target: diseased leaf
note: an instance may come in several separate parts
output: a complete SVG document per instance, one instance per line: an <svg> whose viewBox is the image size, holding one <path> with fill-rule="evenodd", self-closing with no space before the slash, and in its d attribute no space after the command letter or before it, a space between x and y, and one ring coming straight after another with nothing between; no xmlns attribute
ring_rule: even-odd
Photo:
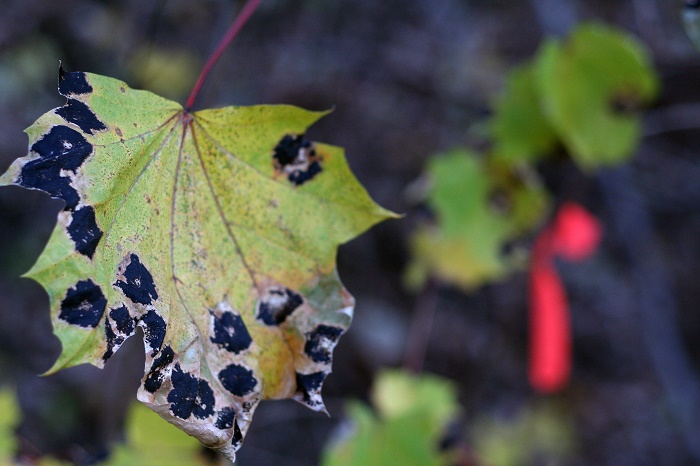
<svg viewBox="0 0 700 466"><path fill-rule="evenodd" d="M542 45L537 59L538 80L546 114L574 159L581 167L589 169L621 163L632 154L638 142L641 123L633 111L654 98L658 88L658 82L645 49L631 37L610 28L595 24L580 25L563 44L551 39Z"/></svg>
<svg viewBox="0 0 700 466"><path fill-rule="evenodd" d="M336 247L392 214L376 205L348 169L341 148L312 143L303 136L308 126L325 114L287 106L232 107L188 113L180 105L111 78L79 72L67 73L60 69L59 90L68 103L43 115L29 129L29 154L13 163L0 182L42 190L66 202L47 247L27 275L42 284L50 297L54 330L64 349L50 372L87 362L100 367L140 326L144 335L146 353L145 372L137 397L160 415L210 446L232 457L247 430L260 399L293 398L320 412L324 410L319 389L331 369L331 351L350 323L354 301L339 281L335 268Z"/></svg>

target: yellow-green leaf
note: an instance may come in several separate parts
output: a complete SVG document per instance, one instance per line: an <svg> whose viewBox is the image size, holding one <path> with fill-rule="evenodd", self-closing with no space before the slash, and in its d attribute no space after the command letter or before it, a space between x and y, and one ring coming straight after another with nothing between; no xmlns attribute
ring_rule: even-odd
<svg viewBox="0 0 700 466"><path fill-rule="evenodd" d="M60 70L59 91L68 103L43 115L29 129L29 154L13 163L0 182L43 190L66 203L46 248L27 275L42 284L50 297L54 330L64 349L50 372L87 362L100 367L141 326L146 350L145 371L137 397L158 414L211 447L234 457L260 399L292 398L322 412L321 384L331 369L331 351L351 321L354 302L337 277L335 266L336 247L392 214L376 205L351 173L340 148L311 142L302 137L308 127L325 114L287 106L230 107L189 113L178 104L145 91L133 90L121 81L98 75Z"/></svg>
<svg viewBox="0 0 700 466"><path fill-rule="evenodd" d="M547 198L541 187L502 175L493 170L474 154L465 150L456 150L431 159L427 171L431 181L428 203L435 213L437 222L420 226L411 239L413 261L409 266L406 277L409 287L420 287L429 275L468 290L478 287L485 281L502 278L515 265L502 253L506 243L533 226L546 211ZM498 206L499 198L508 206Z"/></svg>
<svg viewBox="0 0 700 466"><path fill-rule="evenodd" d="M497 466L517 466L529 464L570 464L567 460L576 447L576 434L571 413L554 403L547 402L521 408L511 419L501 419L481 417L473 421L471 440L475 455L481 464Z"/></svg>

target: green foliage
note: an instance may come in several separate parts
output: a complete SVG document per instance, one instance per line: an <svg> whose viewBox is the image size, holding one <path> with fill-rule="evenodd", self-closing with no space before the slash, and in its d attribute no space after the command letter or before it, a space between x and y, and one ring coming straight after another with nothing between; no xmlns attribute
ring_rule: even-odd
<svg viewBox="0 0 700 466"><path fill-rule="evenodd" d="M596 24L585 24L580 26L563 42L553 39L545 41L532 61L512 71L507 80L504 92L494 103L494 115L490 125L494 158L513 164L532 163L545 156L559 145L563 145L581 168L590 169L622 163L633 153L639 140L640 122L635 111L654 97L658 87L658 80L643 46L628 35L608 27Z"/></svg>
<svg viewBox="0 0 700 466"><path fill-rule="evenodd" d="M191 85L197 78L197 70L201 66L196 57L186 51L169 50L150 46L136 50L129 61L129 69L136 82L142 87L162 96L173 99L180 99L185 97Z"/></svg>
<svg viewBox="0 0 700 466"><path fill-rule="evenodd" d="M557 135L542 109L536 71L534 64L529 63L512 70L508 75L503 93L497 98L494 104L494 115L490 123L490 133L493 140L493 154L499 159L511 164L531 163L552 151L558 142Z"/></svg>
<svg viewBox="0 0 700 466"><path fill-rule="evenodd" d="M573 452L575 435L572 419L566 412L551 404L543 404L535 407L522 409L512 420L479 419L472 426L472 445L480 464L487 466L520 466L530 464L565 464L566 457Z"/></svg>
<svg viewBox="0 0 700 466"><path fill-rule="evenodd" d="M639 139L641 122L633 111L651 100L657 92L658 81L645 49L637 42L625 34L600 25L591 24L578 27L563 44L550 39L541 48L537 62L540 92L546 113L572 157L582 168L587 169L618 164L628 159L636 148Z"/></svg>
<svg viewBox="0 0 700 466"><path fill-rule="evenodd" d="M105 466L130 466L138 464L153 466L167 466L176 464L193 466L211 464L207 462L202 454L202 445L194 438L189 436L174 426L163 423L159 416L140 403L133 403L127 419L127 430L125 443L117 447L110 456Z"/></svg>
<svg viewBox="0 0 700 466"><path fill-rule="evenodd" d="M20 421L20 409L14 391L7 387L0 388L0 465L5 465L16 464L15 457L17 446L17 438L15 434L15 429ZM69 463L50 457L42 457L33 464L36 466L67 466Z"/></svg>
<svg viewBox="0 0 700 466"><path fill-rule="evenodd" d="M437 220L420 225L411 240L413 260L406 273L406 283L412 289L420 288L431 277L470 291L486 282L501 279L524 262L521 254L505 255L504 251L514 240L536 228L548 211L548 198L537 178L533 165L560 148L564 148L580 168L587 170L621 163L631 156L639 140L640 122L634 111L654 97L659 85L644 48L629 36L605 26L587 24L579 26L563 43L551 38L541 46L534 59L514 69L507 78L504 91L494 102L494 114L487 125L492 148L482 156L465 149L457 149L444 156L439 155L430 160L426 171L431 184L426 199Z"/></svg>
<svg viewBox="0 0 700 466"><path fill-rule="evenodd" d="M439 443L447 423L458 414L459 409L453 384L439 377L426 375L418 376L399 371L385 371L377 376L371 399L376 409L376 414L360 402L348 403L347 413L353 424L351 434L333 444L325 451L322 465L327 466L371 466L404 465L438 466L450 464L450 453L439 450Z"/></svg>
<svg viewBox="0 0 700 466"><path fill-rule="evenodd" d="M16 448L16 440L14 430L19 420L19 410L14 393L5 386L0 391L0 464L11 464Z"/></svg>
<svg viewBox="0 0 700 466"><path fill-rule="evenodd" d="M427 172L430 179L430 187L427 199L438 221L434 224L422 225L412 237L413 260L407 272L407 283L414 288L421 287L428 276L433 276L466 289L473 289L488 280L502 278L515 263L514 258L506 256L502 253L505 244L534 226L546 209L547 199L543 190L535 183L528 183L495 166L489 166L477 155L467 150L458 149L429 161Z"/></svg>
<svg viewBox="0 0 700 466"><path fill-rule="evenodd" d="M393 214L375 204L350 171L340 148L309 142L300 135L324 114L287 106L232 107L188 113L178 104L148 92L130 89L124 82L88 73L60 71L59 90L68 100L66 105L44 114L28 129L30 153L14 162L0 180L0 184L14 184L44 191L67 202L47 246L27 275L40 283L49 295L54 330L64 349L50 372L88 362L101 368L138 326L143 327L146 353L144 375L137 397L160 415L204 443L232 457L244 437L260 399L292 398L315 410L325 411L320 393L322 382L331 369L332 349L350 323L354 301L338 279L335 262L337 246Z"/></svg>

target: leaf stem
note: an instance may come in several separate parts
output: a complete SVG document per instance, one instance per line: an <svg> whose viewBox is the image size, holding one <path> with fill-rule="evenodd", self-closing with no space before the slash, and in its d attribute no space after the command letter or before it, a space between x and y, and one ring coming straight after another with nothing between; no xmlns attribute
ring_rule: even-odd
<svg viewBox="0 0 700 466"><path fill-rule="evenodd" d="M230 44L258 7L262 0L248 0L225 34L218 45L205 64L199 76L187 101L185 107L186 112L190 111L208 75L225 50Z"/></svg>

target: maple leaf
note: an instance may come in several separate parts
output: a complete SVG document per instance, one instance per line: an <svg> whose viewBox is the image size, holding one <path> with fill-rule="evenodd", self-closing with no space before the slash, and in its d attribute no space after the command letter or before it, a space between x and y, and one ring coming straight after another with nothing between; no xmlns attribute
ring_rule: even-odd
<svg viewBox="0 0 700 466"><path fill-rule="evenodd" d="M358 401L350 402L346 409L348 416L352 422L350 426L344 426L343 437L339 436L335 443L331 443L323 454L322 466L382 466L392 464L438 466L458 463L454 445L441 445L448 423L459 414L460 409L457 399L456 388L451 381L429 374L416 375L397 370L379 372L370 395L376 412Z"/></svg>
<svg viewBox="0 0 700 466"><path fill-rule="evenodd" d="M302 136L308 127L325 114L287 106L228 107L189 113L178 104L104 76L59 70L59 87L68 103L43 115L29 129L29 155L14 161L0 182L43 191L66 202L48 244L27 275L40 283L49 294L54 331L64 350L49 373L85 362L101 367L138 328L142 328L146 353L145 370L137 397L165 419L233 459L261 399L292 398L320 412L325 409L320 395L321 385L331 369L332 349L351 322L354 300L340 282L335 269L336 247L393 214L375 204L349 170L341 148L310 142Z"/></svg>
<svg viewBox="0 0 700 466"><path fill-rule="evenodd" d="M576 162L583 169L590 170L603 166L617 165L628 159L638 145L641 129L641 122L635 111L652 100L658 91L659 83L646 50L643 45L627 34L599 24L582 24L572 32L564 43L551 38L541 46L535 64L543 107L549 121Z"/></svg>

